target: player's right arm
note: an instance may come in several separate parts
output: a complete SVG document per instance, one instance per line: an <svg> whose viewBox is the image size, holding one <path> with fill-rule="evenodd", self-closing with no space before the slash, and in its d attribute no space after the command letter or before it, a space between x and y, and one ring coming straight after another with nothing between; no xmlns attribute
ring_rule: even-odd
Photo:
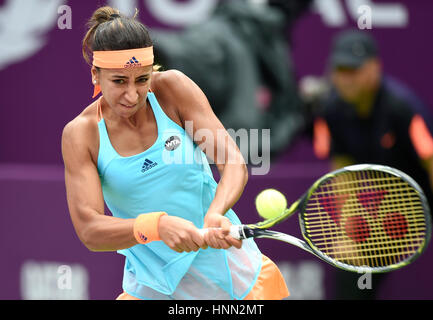
<svg viewBox="0 0 433 320"><path fill-rule="evenodd" d="M75 230L79 238L90 251L115 251L131 247L138 243L134 235L134 225L135 219L125 219L104 215L104 203L102 189L96 164L98 160L92 155L91 148L98 145L98 137L96 124L84 118L78 117L65 126L62 136L62 152L65 169L65 179L68 207ZM161 217L158 230L161 238L170 248L178 252L188 251L197 251L200 247L206 248L204 241L191 222L178 217L165 215Z"/></svg>
<svg viewBox="0 0 433 320"><path fill-rule="evenodd" d="M95 131L92 127L92 123L86 119L80 118L76 118L64 127L62 138L62 152L65 169L65 179L67 199L70 215L76 232L79 238L88 249L94 251L113 251L130 247L137 244L133 232L133 227L134 219L122 219L105 215L104 212L104 204L101 185L94 159L92 159L90 148L91 143L95 141Z"/></svg>

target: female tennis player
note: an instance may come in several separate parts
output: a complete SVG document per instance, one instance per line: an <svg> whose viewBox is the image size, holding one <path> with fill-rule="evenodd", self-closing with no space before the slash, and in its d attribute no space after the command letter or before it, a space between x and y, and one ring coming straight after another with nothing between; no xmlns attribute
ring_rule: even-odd
<svg viewBox="0 0 433 320"><path fill-rule="evenodd" d="M158 73L153 64L153 45L145 26L134 18L124 16L110 7L101 7L95 11L89 22L89 29L83 40L83 54L88 63L92 53L91 70L95 98L102 91L102 96L89 105L78 116L65 126L62 137L62 148L68 205L72 221L79 239L92 251L116 251L125 256L123 291L117 299L282 299L288 295L287 287L276 265L260 252L253 240L239 241L228 235L230 225L241 223L231 208L240 197L247 181L247 171L239 150L213 112L204 94L196 84L181 72L173 70ZM205 155L216 163L221 176L219 183L214 180ZM212 133L212 138L201 138L200 129ZM104 200L113 215L104 215ZM210 228L206 234L199 233L199 228ZM225 139L216 139L222 131Z"/></svg>

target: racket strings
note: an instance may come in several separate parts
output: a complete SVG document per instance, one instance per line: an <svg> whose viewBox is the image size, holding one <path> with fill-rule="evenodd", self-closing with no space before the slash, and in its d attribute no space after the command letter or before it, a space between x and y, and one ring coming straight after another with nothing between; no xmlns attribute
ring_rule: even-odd
<svg viewBox="0 0 433 320"><path fill-rule="evenodd" d="M319 186L311 195L304 211L305 232L314 247L335 260L357 266L382 267L400 263L414 255L424 244L427 230L422 201L417 191L402 179L386 172L370 170L347 172L332 178L324 184Z"/></svg>

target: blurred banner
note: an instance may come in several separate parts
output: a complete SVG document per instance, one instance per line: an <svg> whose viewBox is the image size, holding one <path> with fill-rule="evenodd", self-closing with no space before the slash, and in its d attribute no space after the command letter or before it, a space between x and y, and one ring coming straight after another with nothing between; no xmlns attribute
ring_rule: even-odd
<svg viewBox="0 0 433 320"><path fill-rule="evenodd" d="M264 188L276 188L286 194L289 203L297 199L318 178L329 170L329 164L314 157L309 139L302 135L307 119L298 95L298 83L306 76L322 76L326 71L326 62L333 35L346 28L367 28L377 39L385 71L407 83L433 110L433 91L431 87L433 44L427 40L433 25L430 15L433 10L432 1L352 0L281 1L268 1L157 0L66 1L61 0L0 0L0 247L2 254L0 269L0 299L114 299L122 290L123 257L115 253L94 253L86 249L75 234L67 209L60 141L63 127L93 101L90 69L81 55L81 42L86 30L85 24L97 7L106 3L131 16L138 7L140 20L150 28L155 44L157 61L166 69L175 68L181 70L199 84L227 129L271 129L272 167L267 175L251 175L243 196L234 208L243 222L255 222L258 218L254 206L254 198ZM333 299L335 269L296 248L270 240L257 240L261 250L279 265L285 277L293 299ZM431 247L413 264L386 277L378 290L378 299L432 299L433 278L429 275L433 265L433 254ZM301 237L297 219L293 218L276 229Z"/></svg>

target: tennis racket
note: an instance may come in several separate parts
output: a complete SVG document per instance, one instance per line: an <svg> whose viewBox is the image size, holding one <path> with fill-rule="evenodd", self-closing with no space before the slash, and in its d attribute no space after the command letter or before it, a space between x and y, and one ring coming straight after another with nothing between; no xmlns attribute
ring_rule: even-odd
<svg viewBox="0 0 433 320"><path fill-rule="evenodd" d="M425 249L431 238L431 224L430 211L424 192L413 179L401 171L385 166L364 164L345 167L327 174L317 180L303 196L277 217L253 224L232 226L230 235L236 239L257 238L267 238L279 240L296 246L339 268L349 271L379 273L392 271L405 266L414 261ZM299 210L300 227L305 241L286 234L268 229L285 220Z"/></svg>

